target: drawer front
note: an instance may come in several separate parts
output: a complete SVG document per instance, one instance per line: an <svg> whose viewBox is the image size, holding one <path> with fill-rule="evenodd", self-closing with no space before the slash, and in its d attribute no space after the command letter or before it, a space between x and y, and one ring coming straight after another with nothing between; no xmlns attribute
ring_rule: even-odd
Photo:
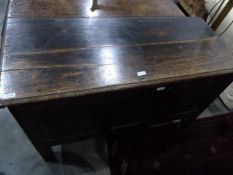
<svg viewBox="0 0 233 175"><path fill-rule="evenodd" d="M102 95L102 94L85 97L81 97L77 99L68 99L61 101L54 101L32 105L31 110L39 125L43 134L46 139L59 139L78 136L82 137L96 135L112 129L126 127L141 125L153 125L160 122L166 122L185 117L196 115L207 105L231 82L231 78L222 77L216 78L214 78L186 81L170 84L165 84L143 88L111 93Z"/></svg>
<svg viewBox="0 0 233 175"><path fill-rule="evenodd" d="M125 125L125 126L136 125L140 123L148 125L149 124L153 125L155 123L164 122L168 122L172 120L181 119L185 117L190 117L192 118L196 116L200 113L230 84L232 80L232 75L228 76L223 76L208 78L185 81L177 83L171 84L164 84L145 88L136 90L130 92L124 96L122 94L121 99L114 99L116 100L112 107L112 113L108 115L109 125L113 128L120 128Z"/></svg>

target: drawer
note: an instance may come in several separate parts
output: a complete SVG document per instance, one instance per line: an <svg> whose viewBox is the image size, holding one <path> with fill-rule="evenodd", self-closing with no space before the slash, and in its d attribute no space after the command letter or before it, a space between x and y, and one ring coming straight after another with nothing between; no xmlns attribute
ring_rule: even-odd
<svg viewBox="0 0 233 175"><path fill-rule="evenodd" d="M111 104L109 108L112 109L108 116L109 126L116 128L121 125L140 124L138 123L145 124L152 120L159 121L163 118L170 120L179 114L183 112L187 112L191 111L196 110L196 106L192 104L188 105L184 102L185 103L179 103L181 97L183 98L183 92L192 87L188 84L184 83L180 83L178 84L165 84L157 86L153 86L128 92L124 97L121 93L121 98L112 98ZM172 114L173 116L169 118Z"/></svg>
<svg viewBox="0 0 233 175"><path fill-rule="evenodd" d="M179 119L186 117L196 117L192 115L197 115L221 93L227 85L231 82L232 78L231 76L227 77L228 76L223 77L219 76L220 77L215 77L199 79L191 80L168 84L164 84L143 88L128 92L125 96L121 94L121 98L112 98L114 103L110 103L114 106L109 107L112 112L108 116L109 125L113 128L120 128L126 126L136 125L140 123L143 124L164 122L168 122L172 120Z"/></svg>

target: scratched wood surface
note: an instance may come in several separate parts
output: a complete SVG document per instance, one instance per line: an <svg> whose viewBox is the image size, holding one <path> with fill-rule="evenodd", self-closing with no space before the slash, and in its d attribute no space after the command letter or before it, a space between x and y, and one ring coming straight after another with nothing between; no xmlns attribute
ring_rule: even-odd
<svg viewBox="0 0 233 175"><path fill-rule="evenodd" d="M69 97L113 90L119 90L127 88L143 86L150 84L155 84L211 75L228 73L232 73L233 63L232 56L221 42L201 19L197 18L176 17L164 18L163 17L139 18L125 18L65 19L8 19L5 37L5 42L3 47L1 81L1 105L11 105L65 97ZM146 71L146 76L141 78L136 75L141 71Z"/></svg>
<svg viewBox="0 0 233 175"><path fill-rule="evenodd" d="M173 0L111 0L32 0L11 0L9 11L9 17L34 17L41 18L39 17L52 18L77 17L92 17L115 16L185 16L177 7Z"/></svg>
<svg viewBox="0 0 233 175"><path fill-rule="evenodd" d="M214 34L202 20L197 18L176 17L162 18L164 17L138 18L124 18L96 18L92 19L90 18L62 19L21 19L9 18L5 36L5 44L3 48L3 53L24 53L31 52L54 51L65 51L78 48L89 48L123 46L158 43L165 42L171 42L189 40L195 40L202 39L213 36Z"/></svg>

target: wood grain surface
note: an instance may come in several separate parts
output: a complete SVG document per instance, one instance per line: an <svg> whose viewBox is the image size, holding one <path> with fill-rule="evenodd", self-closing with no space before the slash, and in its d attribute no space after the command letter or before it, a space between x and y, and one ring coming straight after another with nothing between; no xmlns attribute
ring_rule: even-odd
<svg viewBox="0 0 233 175"><path fill-rule="evenodd" d="M31 1L27 0L12 0L11 2L8 17L32 17L41 18L39 17L48 18L53 18L76 17L94 17L127 16L185 16L179 9L176 5L173 0L120 0L35 0Z"/></svg>
<svg viewBox="0 0 233 175"><path fill-rule="evenodd" d="M197 18L175 17L166 18L162 17L140 18L120 18L70 19L9 19L8 21L3 50L2 63L1 86L1 105L7 105L66 97L109 91L161 83L211 75L228 73L232 72L233 62L231 58L232 56L222 43L201 19ZM141 78L136 74L141 71L146 71L147 75Z"/></svg>
<svg viewBox="0 0 233 175"><path fill-rule="evenodd" d="M156 43L203 39L209 37L214 36L214 32L199 18L175 17L157 17L143 18L131 17L127 18L123 17L121 18L94 18L58 19L10 19L9 18L5 36L5 43L3 47L3 53L20 53L63 50L64 51L74 49L98 47L134 45L149 44Z"/></svg>

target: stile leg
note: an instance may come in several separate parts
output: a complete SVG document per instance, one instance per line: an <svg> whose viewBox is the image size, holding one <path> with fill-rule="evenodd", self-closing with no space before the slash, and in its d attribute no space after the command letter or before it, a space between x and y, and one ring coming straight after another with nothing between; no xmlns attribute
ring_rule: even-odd
<svg viewBox="0 0 233 175"><path fill-rule="evenodd" d="M13 107L9 107L9 109L12 114L24 131L36 149L45 161L53 162L57 162L57 160L52 150L50 145L44 140L39 127L33 115L31 114L26 106L11 106Z"/></svg>

